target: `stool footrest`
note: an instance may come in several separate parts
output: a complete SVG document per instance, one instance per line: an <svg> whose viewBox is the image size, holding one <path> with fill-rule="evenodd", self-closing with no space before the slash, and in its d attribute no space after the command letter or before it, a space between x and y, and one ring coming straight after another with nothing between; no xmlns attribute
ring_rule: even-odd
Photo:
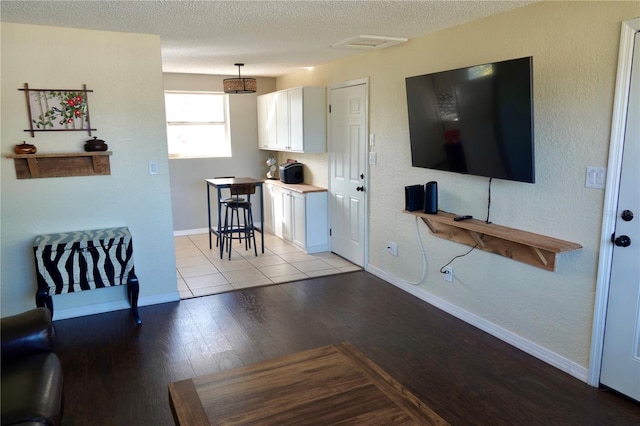
<svg viewBox="0 0 640 426"><path fill-rule="evenodd" d="M224 203L225 209L224 227L220 231L220 250L222 259L225 247L227 251L229 260L231 256L233 240L241 241L245 241L245 250L250 249L252 242L255 254L257 257L257 250L255 238L255 230L250 201L242 201L236 199ZM242 212L242 223L239 219Z"/></svg>

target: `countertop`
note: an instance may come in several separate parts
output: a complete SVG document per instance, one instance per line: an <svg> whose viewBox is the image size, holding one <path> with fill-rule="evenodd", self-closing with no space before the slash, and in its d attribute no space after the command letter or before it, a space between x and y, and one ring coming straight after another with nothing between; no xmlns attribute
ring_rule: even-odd
<svg viewBox="0 0 640 426"><path fill-rule="evenodd" d="M300 193L323 192L327 192L328 189L308 184L285 184L279 180L273 179L267 179L263 182L266 184L271 184L277 186L296 192Z"/></svg>

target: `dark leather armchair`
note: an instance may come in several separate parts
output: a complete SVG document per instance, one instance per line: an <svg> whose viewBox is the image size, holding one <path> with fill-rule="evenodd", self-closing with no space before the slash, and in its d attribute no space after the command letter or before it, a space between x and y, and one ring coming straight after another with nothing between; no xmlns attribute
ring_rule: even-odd
<svg viewBox="0 0 640 426"><path fill-rule="evenodd" d="M55 331L52 324L50 311L46 308L39 308L17 315L0 319L1 357L1 425L60 425L63 411L63 375L60 361L54 350Z"/></svg>

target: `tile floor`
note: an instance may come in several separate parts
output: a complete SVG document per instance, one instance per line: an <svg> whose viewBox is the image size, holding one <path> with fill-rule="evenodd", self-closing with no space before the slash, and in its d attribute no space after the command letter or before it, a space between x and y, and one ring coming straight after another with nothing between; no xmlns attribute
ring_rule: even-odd
<svg viewBox="0 0 640 426"><path fill-rule="evenodd" d="M260 253L260 234L256 236L258 247L258 257L255 256L253 249L245 251L243 245L238 249L234 247L230 261L226 255L222 260L213 239L213 250L209 249L208 233L174 237L175 242L178 288L182 299L208 295L249 287L280 283L314 277L352 271L362 269L357 266L330 252L312 254L306 254L291 244L269 233L265 234L265 254Z"/></svg>

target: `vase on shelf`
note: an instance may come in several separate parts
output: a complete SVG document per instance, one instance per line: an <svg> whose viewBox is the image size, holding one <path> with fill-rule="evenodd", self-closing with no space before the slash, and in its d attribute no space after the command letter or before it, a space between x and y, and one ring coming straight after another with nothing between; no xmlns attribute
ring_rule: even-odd
<svg viewBox="0 0 640 426"><path fill-rule="evenodd" d="M24 141L22 142L24 143L15 145L14 150L15 154L34 154L38 151L34 144L33 146L32 144L28 144Z"/></svg>
<svg viewBox="0 0 640 426"><path fill-rule="evenodd" d="M102 140L98 139L94 135L93 139L87 140L85 143L84 147L85 151L90 152L101 151L105 151L108 149L108 145Z"/></svg>

